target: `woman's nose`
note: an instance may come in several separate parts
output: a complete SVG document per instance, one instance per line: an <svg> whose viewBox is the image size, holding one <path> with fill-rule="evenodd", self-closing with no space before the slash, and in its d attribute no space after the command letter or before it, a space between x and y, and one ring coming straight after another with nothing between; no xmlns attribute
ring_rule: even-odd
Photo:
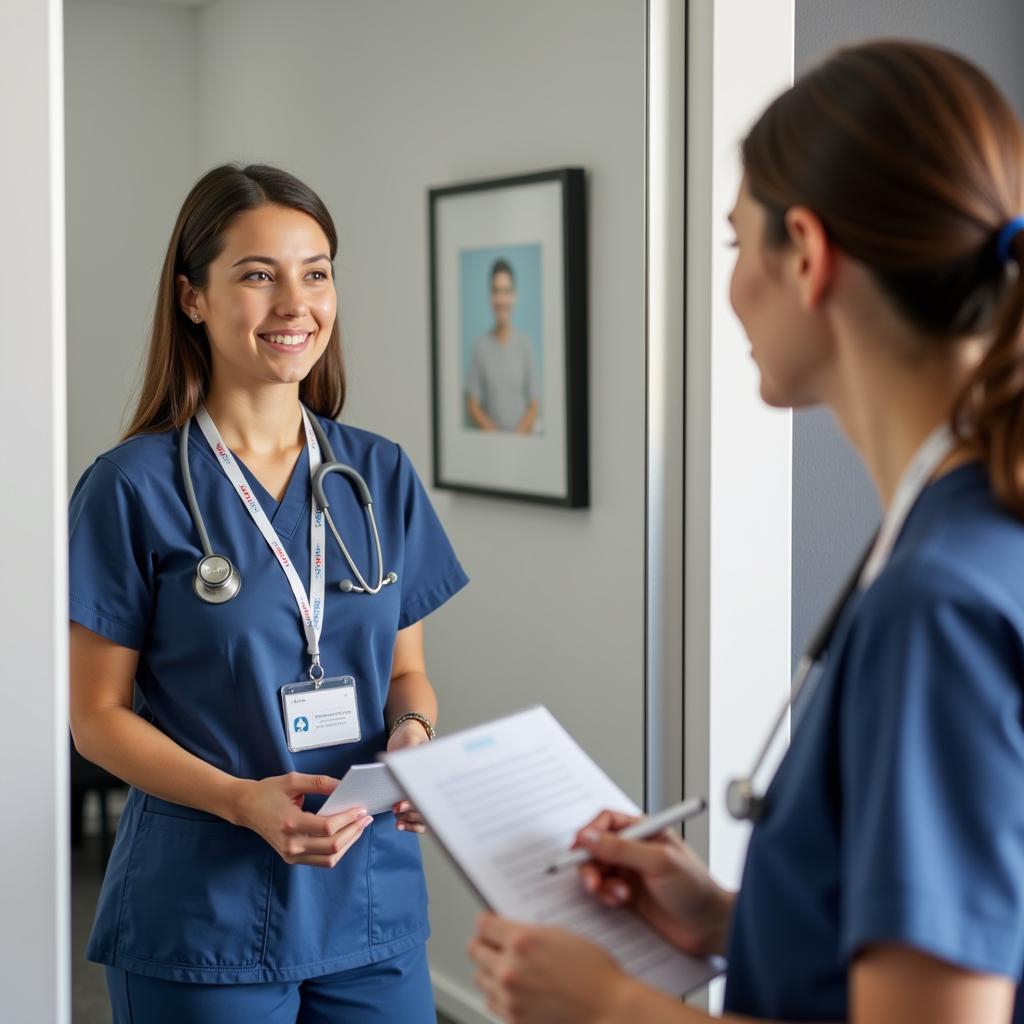
<svg viewBox="0 0 1024 1024"><path fill-rule="evenodd" d="M284 281L281 285L275 298L275 314L284 317L299 317L308 313L308 302L300 282L292 282Z"/></svg>

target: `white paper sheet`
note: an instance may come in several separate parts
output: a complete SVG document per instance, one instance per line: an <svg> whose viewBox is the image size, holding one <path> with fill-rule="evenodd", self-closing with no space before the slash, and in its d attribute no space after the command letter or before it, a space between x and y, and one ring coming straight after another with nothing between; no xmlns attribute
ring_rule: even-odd
<svg viewBox="0 0 1024 1024"><path fill-rule="evenodd" d="M396 803L405 798L404 793L386 765L379 763L353 765L317 813L324 815L335 814L351 808L361 806L366 808L369 814L374 815L389 810Z"/></svg>
<svg viewBox="0 0 1024 1024"><path fill-rule="evenodd" d="M629 910L604 907L583 890L575 870L548 876L546 869L557 856L568 849L577 831L605 808L636 814L640 811L576 743L544 707L536 707L417 747L384 755L385 762L435 834L485 902L499 914L518 920L567 928L607 949L627 972L672 994L685 994L706 983L725 968L721 959L700 960L679 953Z"/></svg>

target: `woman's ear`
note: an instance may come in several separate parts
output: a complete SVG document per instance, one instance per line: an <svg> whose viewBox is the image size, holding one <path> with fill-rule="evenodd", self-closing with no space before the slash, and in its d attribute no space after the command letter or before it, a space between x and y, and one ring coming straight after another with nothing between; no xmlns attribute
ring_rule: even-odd
<svg viewBox="0 0 1024 1024"><path fill-rule="evenodd" d="M201 322L203 314L199 307L201 300L201 293L194 288L184 274L178 274L175 279L175 283L180 307L188 319L195 323Z"/></svg>
<svg viewBox="0 0 1024 1024"><path fill-rule="evenodd" d="M791 247L791 267L802 305L809 310L816 308L823 299L832 283L835 271L835 251L829 240L821 219L807 207L795 206L786 211L785 220Z"/></svg>

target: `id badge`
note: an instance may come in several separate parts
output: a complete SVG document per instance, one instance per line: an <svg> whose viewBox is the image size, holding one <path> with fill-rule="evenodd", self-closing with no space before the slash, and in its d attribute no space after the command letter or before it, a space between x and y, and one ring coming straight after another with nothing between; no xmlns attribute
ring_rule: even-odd
<svg viewBox="0 0 1024 1024"><path fill-rule="evenodd" d="M302 682L287 684L280 689L288 750L294 752L355 742L361 738L355 678L350 675L323 679L319 686L312 682Z"/></svg>

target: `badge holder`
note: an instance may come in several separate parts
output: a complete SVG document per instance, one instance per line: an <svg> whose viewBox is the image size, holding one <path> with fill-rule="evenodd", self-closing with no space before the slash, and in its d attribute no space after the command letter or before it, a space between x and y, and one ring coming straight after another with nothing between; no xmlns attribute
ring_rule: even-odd
<svg viewBox="0 0 1024 1024"><path fill-rule="evenodd" d="M280 690L288 750L294 753L324 747L357 742L361 737L355 678L350 675L326 678L321 674L320 678L313 677L310 681L287 684Z"/></svg>

